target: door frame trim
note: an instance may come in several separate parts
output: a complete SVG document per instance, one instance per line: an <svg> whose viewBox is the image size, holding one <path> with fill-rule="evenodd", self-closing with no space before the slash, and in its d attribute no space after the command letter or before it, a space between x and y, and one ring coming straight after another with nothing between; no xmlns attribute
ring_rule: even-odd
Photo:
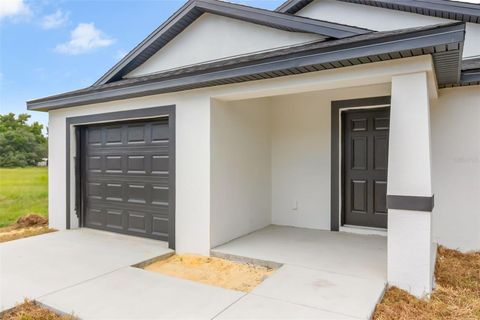
<svg viewBox="0 0 480 320"><path fill-rule="evenodd" d="M168 244L170 249L175 249L175 184L175 162L176 156L175 149L176 145L175 130L175 115L176 105L161 106L139 109L104 113L71 117L67 117L65 121L66 137L66 229L71 229L71 215L72 211L71 204L73 198L77 205L74 209L79 220L79 226L81 226L82 207L82 192L78 192L77 188L80 184L81 178L80 157L78 157L78 152L81 146L77 145L79 140L77 128L85 125L134 120L150 120L160 118L168 117L170 140L169 148L171 173L169 176L169 184L172 190L170 194L169 227L169 236ZM75 190L74 198L71 193L72 189L71 180L73 177L75 184L73 187ZM74 163L75 170L72 172L71 163Z"/></svg>
<svg viewBox="0 0 480 320"><path fill-rule="evenodd" d="M331 220L330 231L340 231L341 220L340 217L343 217L342 194L344 188L341 174L344 161L340 146L341 144L341 140L340 112L348 109L365 108L370 107L374 108L390 106L391 100L391 96L380 96L376 97L331 101L331 199L330 203L331 213Z"/></svg>

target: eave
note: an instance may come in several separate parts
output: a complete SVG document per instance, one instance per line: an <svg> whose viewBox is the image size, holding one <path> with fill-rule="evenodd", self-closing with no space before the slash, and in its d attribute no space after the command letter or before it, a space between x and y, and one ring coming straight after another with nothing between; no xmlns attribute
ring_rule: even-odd
<svg viewBox="0 0 480 320"><path fill-rule="evenodd" d="M338 0L345 2L360 4L401 11L447 19L473 23L480 23L480 5L476 4L457 2L446 0L367 0ZM276 9L276 11L285 13L294 14L315 0L288 0Z"/></svg>
<svg viewBox="0 0 480 320"><path fill-rule="evenodd" d="M454 23L446 25L442 25L362 35L351 38L311 44L221 61L177 70L173 72L119 81L99 86L94 86L81 90L26 102L28 109L44 111L96 103L191 89L265 79L362 64L428 54L432 55L439 87L460 83L460 67L465 30L465 23Z"/></svg>

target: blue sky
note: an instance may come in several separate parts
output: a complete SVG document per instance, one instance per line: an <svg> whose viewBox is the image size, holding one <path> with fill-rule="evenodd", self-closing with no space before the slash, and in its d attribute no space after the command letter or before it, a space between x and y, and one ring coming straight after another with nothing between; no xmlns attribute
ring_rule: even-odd
<svg viewBox="0 0 480 320"><path fill-rule="evenodd" d="M0 0L0 113L27 113L24 101L89 86L102 75L122 57L180 7L186 1L180 0L107 0L86 1L80 0L71 1L63 0ZM277 7L284 0L235 0L234 2L270 9ZM47 124L48 118L46 113L36 112L29 112L32 116L32 120Z"/></svg>

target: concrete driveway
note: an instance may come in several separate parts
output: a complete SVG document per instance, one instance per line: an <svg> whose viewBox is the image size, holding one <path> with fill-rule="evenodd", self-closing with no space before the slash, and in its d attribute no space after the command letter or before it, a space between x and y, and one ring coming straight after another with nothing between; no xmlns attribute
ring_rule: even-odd
<svg viewBox="0 0 480 320"><path fill-rule="evenodd" d="M212 319L243 296L244 293L215 287L142 270L131 266L138 263L172 252L164 242L86 229L57 232L13 241L0 244L0 310L6 310L21 302L26 298L34 299L56 310L72 314L83 319L165 319L169 318L184 319Z"/></svg>
<svg viewBox="0 0 480 320"><path fill-rule="evenodd" d="M36 299L60 290L97 278L133 264L171 252L164 242L97 231L89 229L79 229L81 230L63 231L7 242L0 244L0 309L4 310L10 308L25 298Z"/></svg>

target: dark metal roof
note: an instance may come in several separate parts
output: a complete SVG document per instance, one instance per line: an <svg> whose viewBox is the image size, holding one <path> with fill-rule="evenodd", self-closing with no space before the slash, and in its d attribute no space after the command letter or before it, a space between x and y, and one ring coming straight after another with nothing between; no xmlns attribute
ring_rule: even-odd
<svg viewBox="0 0 480 320"><path fill-rule="evenodd" d="M42 111L101 102L197 88L279 77L322 70L428 54L432 54L439 86L443 86L453 83L458 83L460 79L460 67L465 29L465 23L456 23L383 32L371 33L343 39L319 42L223 60L141 77L122 80L27 102L28 109Z"/></svg>
<svg viewBox="0 0 480 320"><path fill-rule="evenodd" d="M445 0L360 0L338 0L340 1L379 7L389 9L409 12L424 15L448 19L474 23L480 23L480 4L467 3ZM288 0L275 10L284 13L294 14L313 1L314 0Z"/></svg>
<svg viewBox="0 0 480 320"><path fill-rule="evenodd" d="M119 80L125 75L143 63L164 46L204 13L209 13L224 16L258 24L287 31L296 32L312 33L324 36L323 39L331 37L336 39L348 37L370 32L372 31L366 29L297 16L290 15L268 10L220 1L214 0L190 0L158 28L99 79L94 85L98 85Z"/></svg>

